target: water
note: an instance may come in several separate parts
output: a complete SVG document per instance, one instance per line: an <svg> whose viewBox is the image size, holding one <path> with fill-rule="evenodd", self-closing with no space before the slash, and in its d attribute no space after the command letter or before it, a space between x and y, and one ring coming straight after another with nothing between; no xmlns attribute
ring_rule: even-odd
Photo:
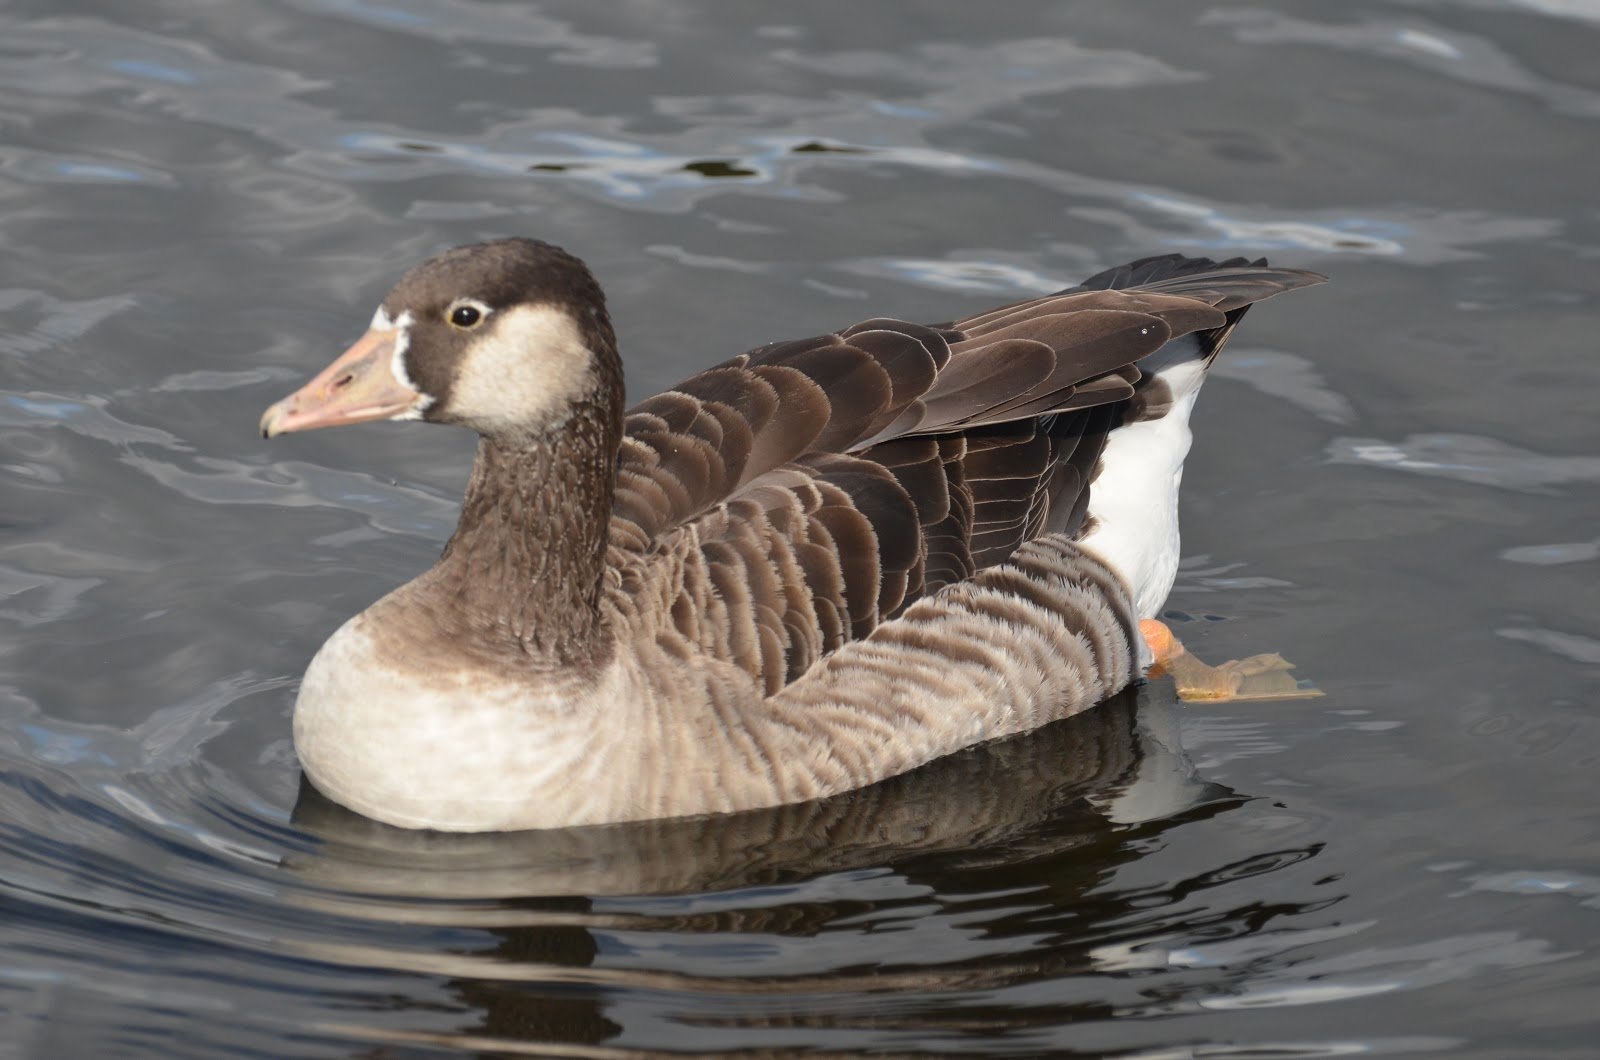
<svg viewBox="0 0 1600 1060"><path fill-rule="evenodd" d="M1592 1054L1600 967L1600 813L1594 804L1600 655L1597 295L1600 285L1600 7L1590 0L1221 4L810 4L782 11L739 3L493 4L468 0L11 1L0 13L0 1009L15 1056L745 1055L786 1052L1161 1057L1400 1055L1571 1057ZM345 617L430 563L451 526L471 440L443 429L381 425L261 442L256 416L351 340L402 267L446 245L504 233L542 235L584 255L609 289L635 396L748 346L882 314L938 320L1051 288L1148 252L1251 253L1331 273L1334 283L1256 309L1201 400L1186 483L1184 567L1170 605L1179 632L1206 658L1281 651L1328 694L1294 703L1179 708L1159 683L1070 723L829 803L725 819L498 838L417 836L371 825L301 794L288 731L295 682L316 646Z"/></svg>

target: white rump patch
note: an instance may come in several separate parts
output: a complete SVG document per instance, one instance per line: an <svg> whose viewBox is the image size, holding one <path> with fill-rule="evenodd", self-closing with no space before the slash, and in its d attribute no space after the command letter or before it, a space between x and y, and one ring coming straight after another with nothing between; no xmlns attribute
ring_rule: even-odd
<svg viewBox="0 0 1600 1060"><path fill-rule="evenodd" d="M1124 425L1112 432L1102 453L1100 473L1091 486L1088 515L1095 525L1079 543L1111 564L1132 588L1137 612L1140 618L1155 617L1165 602L1175 580L1180 554L1178 501L1184 461L1193 439L1188 420L1206 372L1196 339L1187 337L1172 342L1138 364L1141 370L1155 375L1170 388L1174 402L1162 418Z"/></svg>
<svg viewBox="0 0 1600 1060"><path fill-rule="evenodd" d="M480 338L468 346L453 385L448 413L453 417L480 429L497 430L520 427L543 431L558 426L567 419L571 404L594 385L593 357L569 312L550 305L519 305L497 313Z"/></svg>

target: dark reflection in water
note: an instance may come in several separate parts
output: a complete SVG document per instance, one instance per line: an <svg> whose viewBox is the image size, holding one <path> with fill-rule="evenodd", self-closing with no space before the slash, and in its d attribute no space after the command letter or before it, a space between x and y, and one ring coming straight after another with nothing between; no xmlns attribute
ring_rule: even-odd
<svg viewBox="0 0 1600 1060"><path fill-rule="evenodd" d="M999 997L1102 972L1108 955L1167 931L1216 940L1244 938L1338 902L1335 894L1229 909L1181 910L1197 894L1315 857L1317 845L1262 853L1185 878L1133 889L1106 885L1120 866L1138 859L1169 829L1235 811L1249 798L1200 780L1173 746L1170 687L1131 690L1094 711L1012 740L968 750L882 784L828 800L735 815L517 834L457 835L399 830L348 813L303 782L293 821L319 839L317 849L285 862L296 878L346 894L403 901L373 906L384 917L420 913L441 924L455 911L486 934L483 944L457 952L477 973L450 978L450 989L464 1007L482 1014L468 1035L544 1043L597 1044L627 1036L628 1006L612 1004L615 989L692 993L707 1012L693 1022L728 1033L795 1029L959 1036L1111 1018L1115 1012L1096 997L1002 1001ZM917 919L965 924L982 936L977 946L941 944L913 963L873 949L871 937L914 914ZM672 941L685 955L721 953L728 964L714 972L674 972L616 960L618 932ZM740 950L753 947L795 954L796 970L738 974ZM832 938L855 940L845 959L818 963L805 951ZM849 880L895 879L894 896L878 900Z"/></svg>
<svg viewBox="0 0 1600 1060"><path fill-rule="evenodd" d="M1131 779L1141 758L1133 715L1134 689L1096 710L1028 735L952 755L905 775L830 799L735 814L517 833L457 834L401 829L368 820L325 799L303 778L292 821L324 841L318 858L293 866L314 879L332 878L350 890L458 897L584 894L667 894L777 885L828 873L899 862L927 854L960 851L957 864L975 866L1007 861L1041 843L1048 852L1094 845L1111 827L1092 799Z"/></svg>

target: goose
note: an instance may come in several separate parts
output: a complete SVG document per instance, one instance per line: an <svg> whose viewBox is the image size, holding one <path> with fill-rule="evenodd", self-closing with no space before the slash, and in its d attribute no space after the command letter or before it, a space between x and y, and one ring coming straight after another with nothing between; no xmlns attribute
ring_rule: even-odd
<svg viewBox="0 0 1600 1060"><path fill-rule="evenodd" d="M1179 553L1177 503L1191 410L1208 368L1252 303L1326 278L1257 261L1154 256L1101 272L1073 288L932 326L879 317L818 337L764 344L624 410L623 368L602 289L582 260L547 242L511 237L449 249L407 271L377 309L365 334L302 388L265 410L262 436L385 419L463 425L480 435L457 526L434 566L340 626L309 662L294 705L293 740L306 778L329 799L388 825L449 831L525 830L733 812L817 799L869 785L972 745L1023 732L1092 707L1183 653L1155 619L1175 579Z"/></svg>

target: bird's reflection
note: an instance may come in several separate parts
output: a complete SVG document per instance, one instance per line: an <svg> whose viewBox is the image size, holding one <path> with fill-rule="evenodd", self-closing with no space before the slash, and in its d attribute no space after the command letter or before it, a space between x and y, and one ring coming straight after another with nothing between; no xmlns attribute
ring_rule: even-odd
<svg viewBox="0 0 1600 1060"><path fill-rule="evenodd" d="M786 999L823 993L983 990L1092 971L1098 939L1073 941L1073 924L1109 924L1132 913L1132 898L1097 886L1166 828L1238 806L1243 797L1197 778L1176 741L1176 702L1169 684L1153 683L1129 691L1089 712L1014 739L962 751L908 774L833 799L732 815L535 832L468 835L408 831L380 824L341 809L304 784L293 820L320 840L317 850L288 866L318 887L373 906L378 917L482 929L490 944L437 966L461 1002L480 1014L469 1040L575 1044L613 1041L629 1021L618 996L660 990L740 996L757 1008L739 1023L771 1029L799 1017ZM956 906L991 939L1027 934L1033 942L907 968L742 977L700 976L670 962L615 961L605 951L618 930L659 933L692 948L736 935L782 946L858 929L846 923L878 912L873 888L852 887L846 873L886 875L943 909ZM825 1021L838 1030L866 1021L881 1031L887 1014L839 1011ZM1060 944L1038 947L1039 932L1060 927ZM1027 893L1026 914L1013 926L1018 893ZM930 1019L975 1019L971 1007ZM1065 1018L1096 1018L1096 1002ZM870 941L862 947L862 965L873 963Z"/></svg>
<svg viewBox="0 0 1600 1060"><path fill-rule="evenodd" d="M1019 737L971 748L873 786L828 799L727 815L512 833L458 834L401 829L366 819L328 800L303 780L292 821L322 840L320 855L294 866L301 872L355 892L429 898L504 898L687 893L767 885L945 851L967 866L1008 862L1041 845L1050 849L1093 843L1095 836L1119 824L1168 817L1184 808L1166 803L1211 799L1219 792L1196 782L1172 735L1170 686L1157 684L1131 689L1095 709Z"/></svg>

